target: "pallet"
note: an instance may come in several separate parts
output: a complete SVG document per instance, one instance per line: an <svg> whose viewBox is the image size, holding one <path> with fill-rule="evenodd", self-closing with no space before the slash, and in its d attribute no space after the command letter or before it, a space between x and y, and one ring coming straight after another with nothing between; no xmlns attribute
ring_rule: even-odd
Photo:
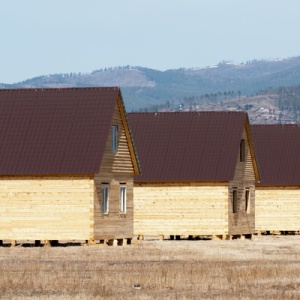
<svg viewBox="0 0 300 300"><path fill-rule="evenodd" d="M92 240L0 240L0 247L14 247L18 246L23 247L56 247L79 246L124 246L132 244L132 238L126 238L124 239L114 239Z"/></svg>
<svg viewBox="0 0 300 300"><path fill-rule="evenodd" d="M233 240L238 239L242 240L247 239L253 240L254 236L254 234L247 234L229 235L223 234L225 235L161 235L163 234L156 236L139 235L135 237L136 242L137 241L156 240L160 241L169 240L191 240L189 241L198 240Z"/></svg>
<svg viewBox="0 0 300 300"><path fill-rule="evenodd" d="M265 231L258 230L254 233L259 236L264 235L299 235L300 233L300 231L281 231L277 230Z"/></svg>

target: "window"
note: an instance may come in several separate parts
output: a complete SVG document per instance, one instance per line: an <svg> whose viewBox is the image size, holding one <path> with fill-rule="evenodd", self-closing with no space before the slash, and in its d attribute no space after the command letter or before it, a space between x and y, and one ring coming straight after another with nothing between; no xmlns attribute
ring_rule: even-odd
<svg viewBox="0 0 300 300"><path fill-rule="evenodd" d="M123 183L120 187L120 213L125 214L126 212L126 185L124 184Z"/></svg>
<svg viewBox="0 0 300 300"><path fill-rule="evenodd" d="M107 214L109 209L109 187L107 183L102 183L102 199L101 212L105 214Z"/></svg>
<svg viewBox="0 0 300 300"><path fill-rule="evenodd" d="M240 143L240 162L245 162L245 141L243 138Z"/></svg>
<svg viewBox="0 0 300 300"><path fill-rule="evenodd" d="M233 213L237 213L237 189L233 189L232 205L232 207Z"/></svg>
<svg viewBox="0 0 300 300"><path fill-rule="evenodd" d="M114 125L112 127L112 150L113 152L117 152L118 148L118 126Z"/></svg>
<svg viewBox="0 0 300 300"><path fill-rule="evenodd" d="M245 192L245 210L248 214L250 211L250 193L249 189L246 189Z"/></svg>

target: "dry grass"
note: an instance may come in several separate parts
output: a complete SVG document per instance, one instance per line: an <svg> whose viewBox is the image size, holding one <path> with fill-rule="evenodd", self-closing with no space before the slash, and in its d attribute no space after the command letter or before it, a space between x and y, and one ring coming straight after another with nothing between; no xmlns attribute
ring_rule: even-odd
<svg viewBox="0 0 300 300"><path fill-rule="evenodd" d="M45 299L99 299L103 298L112 299L260 299L300 299L300 236L280 237L260 237L253 241L166 241L162 242L154 241L148 241L140 242L137 246L109 247L92 246L88 247L28 248L19 247L13 248L0 248L0 283L1 297L12 299L24 299L28 298Z"/></svg>

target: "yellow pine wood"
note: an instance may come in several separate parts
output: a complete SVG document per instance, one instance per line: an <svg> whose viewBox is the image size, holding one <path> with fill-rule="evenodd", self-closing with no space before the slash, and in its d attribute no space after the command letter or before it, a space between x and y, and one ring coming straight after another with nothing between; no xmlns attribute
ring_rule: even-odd
<svg viewBox="0 0 300 300"><path fill-rule="evenodd" d="M1 239L36 239L55 240L64 238L71 239L86 239L90 234L90 211L93 201L93 194L91 190L93 183L89 176L78 177L54 176L42 177L17 177L1 177L0 182L0 197L1 201L0 220L0 233Z"/></svg>
<svg viewBox="0 0 300 300"><path fill-rule="evenodd" d="M146 183L145 185L135 186L134 191L134 235L167 235L171 234L178 235L203 235L208 234L208 227L211 234L216 233L222 234L226 232L227 221L224 212L228 195L226 186L220 187L213 186L209 187L203 186L192 186L180 187L157 184L157 186L153 185L149 188Z"/></svg>
<svg viewBox="0 0 300 300"><path fill-rule="evenodd" d="M256 213L255 217L256 225L256 230L265 231L300 231L300 186L288 187L279 187L273 186L275 187L256 187Z"/></svg>

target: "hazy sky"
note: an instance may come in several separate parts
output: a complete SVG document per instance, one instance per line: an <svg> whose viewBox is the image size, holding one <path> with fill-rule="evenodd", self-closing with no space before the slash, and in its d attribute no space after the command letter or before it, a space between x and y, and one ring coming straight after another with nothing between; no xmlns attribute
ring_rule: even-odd
<svg viewBox="0 0 300 300"><path fill-rule="evenodd" d="M1 34L0 83L13 83L37 76L56 73L87 72L106 67L122 66L126 65L141 66L162 70L184 67L204 67L216 64L223 60L230 60L238 63L254 59L285 58L300 55L300 0L294 0L102 0L3 0L0 7L0 22Z"/></svg>

